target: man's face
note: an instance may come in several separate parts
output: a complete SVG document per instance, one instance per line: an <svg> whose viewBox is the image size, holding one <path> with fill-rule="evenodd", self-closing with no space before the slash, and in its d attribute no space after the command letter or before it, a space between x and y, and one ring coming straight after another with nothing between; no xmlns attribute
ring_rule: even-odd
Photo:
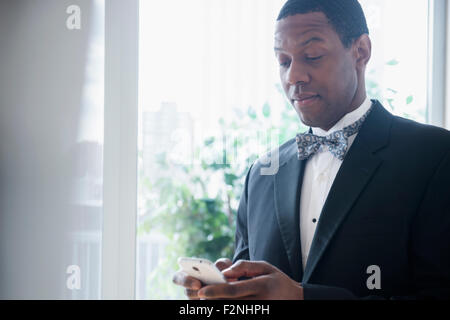
<svg viewBox="0 0 450 320"><path fill-rule="evenodd" d="M357 108L356 102L358 87L357 58L353 47L345 48L338 35L322 12L306 13L287 17L277 22L275 34L275 51L277 59L280 64L280 75L283 88L303 123L308 126L317 127L328 130L347 113Z"/></svg>

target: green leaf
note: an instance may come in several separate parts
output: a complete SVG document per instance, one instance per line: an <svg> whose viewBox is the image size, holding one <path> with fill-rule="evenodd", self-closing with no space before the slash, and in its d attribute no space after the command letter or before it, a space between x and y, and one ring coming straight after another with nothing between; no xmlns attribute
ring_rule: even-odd
<svg viewBox="0 0 450 320"><path fill-rule="evenodd" d="M398 91L395 90L390 88L387 88L387 90L395 94L399 93L398 92Z"/></svg>
<svg viewBox="0 0 450 320"><path fill-rule="evenodd" d="M208 146L212 145L215 141L215 137L211 137L209 138L204 141L204 145L207 146Z"/></svg>
<svg viewBox="0 0 450 320"><path fill-rule="evenodd" d="M408 96L406 100L406 104L411 104L412 103L414 99L412 95Z"/></svg>
<svg viewBox="0 0 450 320"><path fill-rule="evenodd" d="M233 186L236 179L238 179L238 178L235 174L231 174L225 173L224 175L225 179L225 183L228 185Z"/></svg>
<svg viewBox="0 0 450 320"><path fill-rule="evenodd" d="M263 114L265 118L269 118L271 113L271 108L269 104L267 103L265 103L263 107Z"/></svg>
<svg viewBox="0 0 450 320"><path fill-rule="evenodd" d="M395 109L393 105L393 103L394 99L387 99L387 101L389 105L391 108L391 110L394 110Z"/></svg>
<svg viewBox="0 0 450 320"><path fill-rule="evenodd" d="M257 118L257 115L254 109L250 106L248 109L248 113L247 111L249 117L254 120L255 119Z"/></svg>
<svg viewBox="0 0 450 320"><path fill-rule="evenodd" d="M378 84L376 82L372 81L368 81L368 82L367 84L370 89L372 89L378 87Z"/></svg>
<svg viewBox="0 0 450 320"><path fill-rule="evenodd" d="M399 63L400 62L395 59L394 59L392 60L388 62L387 61L387 65L392 66L398 65Z"/></svg>

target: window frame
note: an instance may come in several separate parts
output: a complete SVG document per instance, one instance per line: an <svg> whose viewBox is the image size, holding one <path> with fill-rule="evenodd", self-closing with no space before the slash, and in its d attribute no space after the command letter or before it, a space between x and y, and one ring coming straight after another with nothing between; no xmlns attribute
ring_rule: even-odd
<svg viewBox="0 0 450 320"><path fill-rule="evenodd" d="M445 68L443 68L446 72L445 83L446 81L445 90L444 94L446 95L445 100L444 117L445 121L444 126L446 129L450 130L450 58L450 17L450 5L448 5L447 1L443 0L441 1L445 3L446 7L443 11L446 13L444 31L443 31L445 39L445 47L446 51L445 54L445 61L442 62L445 63Z"/></svg>
<svg viewBox="0 0 450 320"><path fill-rule="evenodd" d="M446 0L429 0L429 13L428 56L428 77L427 100L427 122L433 125L443 127L450 124L446 118L446 109L448 110L450 102L446 96L446 78L449 73L446 69L446 56L447 38L446 33L447 17L447 7Z"/></svg>
<svg viewBox="0 0 450 320"><path fill-rule="evenodd" d="M135 299L136 229L137 205L137 165L138 111L139 13L139 0L106 0L105 5L105 68L104 153L103 213L102 256L102 299Z"/></svg>

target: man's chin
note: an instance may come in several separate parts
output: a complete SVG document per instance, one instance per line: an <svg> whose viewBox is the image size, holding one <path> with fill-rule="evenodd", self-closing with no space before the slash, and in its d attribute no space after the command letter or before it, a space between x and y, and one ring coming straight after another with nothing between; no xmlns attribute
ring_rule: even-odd
<svg viewBox="0 0 450 320"><path fill-rule="evenodd" d="M318 128L322 127L325 122L322 115L326 112L321 109L323 108L318 107L314 109L316 110L309 109L311 110L300 110L297 108L295 108L300 120L304 125L309 127Z"/></svg>
<svg viewBox="0 0 450 320"><path fill-rule="evenodd" d="M323 130L328 131L327 127L328 128L331 129L338 120L333 121L335 120L329 118L328 116L325 120L323 116L325 114L326 116L326 111L322 111L324 112L307 113L303 112L304 113L298 112L297 112L299 116L300 120L305 126L313 128L319 128ZM338 119L340 118L335 118Z"/></svg>
<svg viewBox="0 0 450 320"><path fill-rule="evenodd" d="M303 114L299 114L300 118L300 120L305 126L315 128L321 128L323 124L321 121L316 118L312 118Z"/></svg>

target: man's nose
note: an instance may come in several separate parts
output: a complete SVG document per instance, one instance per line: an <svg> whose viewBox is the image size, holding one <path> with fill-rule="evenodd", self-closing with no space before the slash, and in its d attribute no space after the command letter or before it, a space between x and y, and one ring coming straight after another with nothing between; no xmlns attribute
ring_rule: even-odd
<svg viewBox="0 0 450 320"><path fill-rule="evenodd" d="M288 71L286 74L286 81L291 85L295 85L301 83L309 83L310 81L310 76L307 71L305 67L300 63L296 62L292 62Z"/></svg>

